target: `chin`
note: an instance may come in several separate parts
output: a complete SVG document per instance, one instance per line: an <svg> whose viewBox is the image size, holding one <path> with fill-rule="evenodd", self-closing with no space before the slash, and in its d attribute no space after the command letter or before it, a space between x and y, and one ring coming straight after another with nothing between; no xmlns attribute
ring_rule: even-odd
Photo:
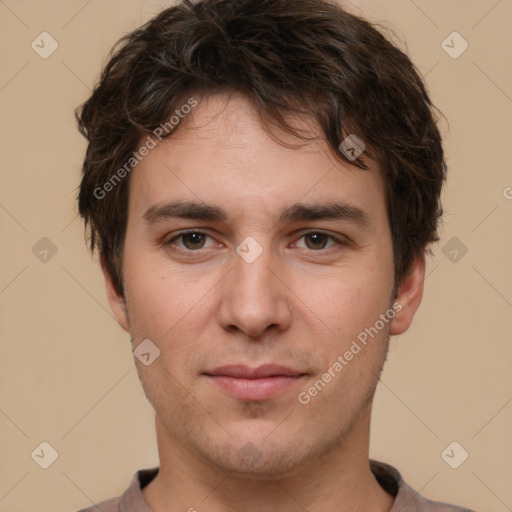
<svg viewBox="0 0 512 512"><path fill-rule="evenodd" d="M256 435L253 428L251 433L245 431L244 435L230 437L222 442L216 443L211 440L207 446L202 446L200 450L204 459L217 468L234 473L241 478L253 480L271 480L278 475L282 477L293 474L311 454L313 447L306 446L303 438L292 435L286 436L282 431L280 436L266 425L266 429L256 429L256 431L261 430L262 434Z"/></svg>

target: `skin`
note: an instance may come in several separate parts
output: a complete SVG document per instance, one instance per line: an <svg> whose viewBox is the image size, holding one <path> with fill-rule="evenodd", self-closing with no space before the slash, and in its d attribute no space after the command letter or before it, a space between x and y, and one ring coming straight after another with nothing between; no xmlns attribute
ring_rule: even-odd
<svg viewBox="0 0 512 512"><path fill-rule="evenodd" d="M274 141L262 127L258 112L240 95L204 98L172 136L156 146L132 172L123 266L125 298L118 296L103 264L109 302L120 325L131 334L133 349L143 340L150 339L162 353L149 367L135 361L144 390L154 409L161 471L142 492L154 512L195 510L212 512L277 510L282 511L389 511L394 499L379 486L369 468L369 437L372 400L388 348L389 336L403 333L409 326L422 298L425 262L423 253L414 262L395 299L392 295L394 277L391 235L385 204L383 181L374 162L367 172L336 160L321 138L292 149ZM272 399L257 401L234 398L215 385L203 372L229 363L255 367L265 363L283 364L306 374L298 383ZM310 203L341 199L364 210L370 220L366 228L348 220L306 220L280 224L277 219L282 208L295 202ZM396 302L402 309L306 406L296 397L319 379L365 328L372 326ZM230 216L226 222L170 218L150 226L142 216L153 205L179 199L222 205ZM248 235L256 240L264 251L250 264L236 253L236 248ZM170 241L180 230L193 228L208 236L201 239L184 237ZM305 236L305 231L321 230L348 244L342 245L328 237ZM248 442L259 458L244 459L239 452ZM283 142L298 143L291 136L274 130ZM312 124L297 120L301 127L315 133Z"/></svg>

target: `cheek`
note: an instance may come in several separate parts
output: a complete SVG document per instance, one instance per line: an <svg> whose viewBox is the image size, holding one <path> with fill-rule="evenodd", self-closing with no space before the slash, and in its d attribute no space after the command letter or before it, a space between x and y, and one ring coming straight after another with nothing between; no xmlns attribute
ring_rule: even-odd
<svg viewBox="0 0 512 512"><path fill-rule="evenodd" d="M132 336L136 342L145 338L160 338L172 325L173 317L179 313L171 302L174 295L166 282L149 264L145 264L145 256L132 253L129 257L125 258L125 268L124 279L132 332Z"/></svg>
<svg viewBox="0 0 512 512"><path fill-rule="evenodd" d="M388 297L391 293L392 283L392 272L382 260L373 262L358 268L354 267L328 275L310 277L298 277L292 289L297 290L297 295L301 300L297 303L301 311L301 316L305 315L312 322L316 320L323 329L340 336L344 339L351 336L356 336L362 329L373 324L380 314L385 312L389 308Z"/></svg>
<svg viewBox="0 0 512 512"><path fill-rule="evenodd" d="M217 280L213 279L211 283L207 277L190 277L175 271L171 272L158 268L155 264L143 265L143 258L135 257L125 265L128 270L125 277L130 323L135 344L147 338L159 346L160 350L176 356L179 351L189 353L193 351L204 326L202 320L213 313L208 308L208 294L204 297L208 290L212 288Z"/></svg>

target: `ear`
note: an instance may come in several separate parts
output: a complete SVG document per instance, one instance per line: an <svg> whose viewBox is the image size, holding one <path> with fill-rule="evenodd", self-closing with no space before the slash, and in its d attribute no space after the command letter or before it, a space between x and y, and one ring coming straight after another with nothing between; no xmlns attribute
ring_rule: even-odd
<svg viewBox="0 0 512 512"><path fill-rule="evenodd" d="M414 316L421 302L423 293L425 272L425 255L423 250L414 259L394 301L396 314L390 325L390 335L400 335L407 330L411 324Z"/></svg>
<svg viewBox="0 0 512 512"><path fill-rule="evenodd" d="M119 324L125 331L130 332L130 328L126 305L124 297L120 296L116 290L111 276L103 256L101 256L100 259L102 271L104 276L108 300L111 308Z"/></svg>

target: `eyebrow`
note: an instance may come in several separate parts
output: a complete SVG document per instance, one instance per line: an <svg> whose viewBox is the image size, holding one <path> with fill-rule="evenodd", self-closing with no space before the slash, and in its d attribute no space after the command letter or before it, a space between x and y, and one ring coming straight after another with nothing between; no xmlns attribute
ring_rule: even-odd
<svg viewBox="0 0 512 512"><path fill-rule="evenodd" d="M366 229L370 224L370 218L367 213L357 206L344 202L332 202L309 204L297 203L284 207L281 212L279 219L279 223L310 220L346 220ZM162 204L157 204L151 207L142 215L147 224L152 225L167 220L175 218L209 221L217 221L228 222L229 216L222 206L190 201L174 201Z"/></svg>

